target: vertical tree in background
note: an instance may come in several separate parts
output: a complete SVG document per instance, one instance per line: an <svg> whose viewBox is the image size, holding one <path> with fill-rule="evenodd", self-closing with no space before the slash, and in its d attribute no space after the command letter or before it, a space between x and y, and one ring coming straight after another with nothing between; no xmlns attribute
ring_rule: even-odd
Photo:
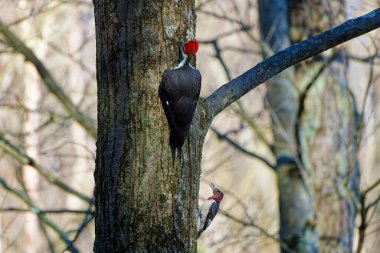
<svg viewBox="0 0 380 253"><path fill-rule="evenodd" d="M315 207L318 215L316 224L319 231L321 252L352 252L353 248L354 223L359 200L359 183L360 177L357 156L359 139L359 116L357 111L355 98L349 88L347 78L348 60L345 46L339 46L311 60L299 65L296 69L296 84L301 92L300 105L297 122L298 126L298 146L303 166L310 176L311 185L314 189ZM290 1L290 21L292 29L291 38L294 43L319 33L329 27L338 25L346 19L346 10L345 1L320 1L310 0L305 2Z"/></svg>
<svg viewBox="0 0 380 253"><path fill-rule="evenodd" d="M276 171L278 178L279 195L280 201L279 207L280 215L280 238L292 251L308 253L319 251L318 238L318 234L314 224L315 214L314 205L309 186L305 180L302 164L297 155L296 131L297 112L299 107L297 90L294 81L294 66L267 81L267 85L268 90L267 95L271 110L274 140L274 152L276 156ZM290 44L290 30L288 22L288 18L289 10L287 5L287 1L276 0L270 1L263 0L259 2L260 26L263 38L263 49L265 56L271 55L272 51L277 52L289 46ZM286 249L282 248L282 252L288 252Z"/></svg>
<svg viewBox="0 0 380 253"><path fill-rule="evenodd" d="M358 120L355 101L348 87L345 73L347 66L347 60L344 48L339 47L303 63L268 81L268 99L272 110L280 197L280 237L290 248L300 252L318 252L318 231L321 252L352 252L353 246L354 221L356 213L355 204L359 188L359 178L357 158L358 132ZM260 1L260 23L265 45L275 52L281 50L289 44L299 42L345 20L344 2L338 1Z"/></svg>
<svg viewBox="0 0 380 253"><path fill-rule="evenodd" d="M41 120L38 114L30 112L31 111L37 110L40 103L41 95L41 88L38 77L33 67L29 65L25 67L23 78L24 76L24 104L31 110L25 113L25 120L23 123L24 131L31 134L25 136L24 140L25 152L34 159L39 159L39 151L38 147L39 141L39 133L35 132L39 125ZM40 252L42 242L39 238L43 238L38 218L34 213L25 213L25 218L26 222L24 227L25 233L25 245L31 253ZM23 174L22 177L29 196L34 201L39 201L41 197L39 193L40 181L38 173L29 165L25 165L22 170ZM40 47L41 52L46 48ZM23 28L26 30L30 27L27 26Z"/></svg>

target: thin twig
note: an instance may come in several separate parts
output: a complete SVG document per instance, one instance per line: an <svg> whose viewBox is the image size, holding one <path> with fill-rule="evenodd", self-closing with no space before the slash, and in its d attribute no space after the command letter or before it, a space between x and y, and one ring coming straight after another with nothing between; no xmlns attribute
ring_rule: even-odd
<svg viewBox="0 0 380 253"><path fill-rule="evenodd" d="M342 24L299 43L293 45L273 55L230 82L222 86L205 99L206 109L208 113L208 118L212 119L225 108L235 101L260 84L289 67L294 65L310 57L314 56L335 46L366 33L371 31L380 27L380 8L360 17L346 21Z"/></svg>
<svg viewBox="0 0 380 253"><path fill-rule="evenodd" d="M306 85L304 89L300 95L299 96L299 105L297 113L295 126L294 130L294 134L296 141L296 146L297 156L301 161L302 159L301 145L300 134L301 122L303 114L305 110L305 105L308 94L312 87L316 82L323 72L330 64L336 57L336 55L335 55L331 57L326 61L326 62L322 64L311 79Z"/></svg>
<svg viewBox="0 0 380 253"><path fill-rule="evenodd" d="M23 55L27 61L29 61L34 65L38 72L42 80L51 93L55 95L69 114L90 134L95 139L97 134L95 126L95 122L80 111L73 103L70 99L64 92L50 73L40 59L37 58L33 51L29 48L7 28L7 27L0 19L0 32L4 37L8 45L14 49L17 52Z"/></svg>
<svg viewBox="0 0 380 253"><path fill-rule="evenodd" d="M92 211L91 211L94 204L94 200L93 198L89 205L88 209L84 218L82 222L76 231L76 234L71 242L67 245L66 249L61 252L63 253L71 247L79 237L79 236L81 233L90 222L95 218L94 214L96 214Z"/></svg>
<svg viewBox="0 0 380 253"><path fill-rule="evenodd" d="M365 195L367 194L378 186L380 185L380 178L376 181L370 186L361 193Z"/></svg>
<svg viewBox="0 0 380 253"><path fill-rule="evenodd" d="M4 136L0 131L0 149L3 149L6 153L10 155L23 165L29 165L32 167L41 175L51 183L57 186L63 190L70 193L87 202L91 202L91 198L80 192L74 189L70 186L57 177L51 172L39 165L36 161L26 154L24 150L14 145L8 140Z"/></svg>
<svg viewBox="0 0 380 253"><path fill-rule="evenodd" d="M274 169L275 169L275 165L265 158L253 152L247 150L237 143L230 138L229 139L228 135L220 133L220 132L213 127L211 127L211 130L217 135L218 139L223 140L224 140L236 149L241 152L249 156L257 159L267 165L269 168Z"/></svg>
<svg viewBox="0 0 380 253"><path fill-rule="evenodd" d="M90 214L94 215L94 211L88 210L81 210L63 209L44 209L46 210L42 210L38 211L41 213L52 214L65 214L69 213L76 214ZM30 209L21 208L11 207L7 207L5 208L0 208L0 213L9 212L33 212L36 210Z"/></svg>
<svg viewBox="0 0 380 253"><path fill-rule="evenodd" d="M267 237L275 241L280 244L283 249L290 253L295 253L286 243L282 241L277 237L269 233L264 229L259 226L253 222L248 222L240 219L222 210L220 210L219 213L232 220L233 221L234 221L245 226L249 226L254 228Z"/></svg>
<svg viewBox="0 0 380 253"><path fill-rule="evenodd" d="M2 178L0 176L0 185L6 190L11 193L22 201L26 204L27 204L29 208L32 212L36 214L42 223L43 223L49 227L58 234L59 238L60 237L68 246L71 242L67 234L53 222L48 218L47 218L45 214L41 212L41 209L32 202L25 194L25 193L15 189L9 186L7 182ZM70 245L70 247L66 250L68 250L73 253L79 253L79 251L74 245Z"/></svg>
<svg viewBox="0 0 380 253"><path fill-rule="evenodd" d="M362 105L362 112L361 112L358 126L357 131L358 134L356 146L358 148L362 140L363 136L364 125L365 107L367 102L369 91L370 90L373 79L374 67L374 61L373 57L370 61L369 79L368 80L364 94L364 97Z"/></svg>
<svg viewBox="0 0 380 253"><path fill-rule="evenodd" d="M270 143L261 131L260 128L254 121L247 113L245 109L240 101L236 101L236 103L238 107L238 109L234 110L248 125L255 133L258 138L266 147L271 153L272 154L274 154L274 147L272 143Z"/></svg>

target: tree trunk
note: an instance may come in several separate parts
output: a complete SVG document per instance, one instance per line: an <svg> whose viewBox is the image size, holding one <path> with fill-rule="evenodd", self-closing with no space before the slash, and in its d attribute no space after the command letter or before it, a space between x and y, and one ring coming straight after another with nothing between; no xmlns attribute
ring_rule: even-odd
<svg viewBox="0 0 380 253"><path fill-rule="evenodd" d="M349 90L345 76L346 60L344 53L326 61L332 55L324 54L325 60L318 58L307 61L296 67L294 75L288 72L271 79L268 83L268 99L274 114L275 151L279 163L286 154L285 165L278 163L277 167L280 195L280 237L290 248L300 252L318 252L318 234L314 226L318 227L321 252L352 252L353 244L354 218L356 214L355 205L358 189L359 176L357 164L357 142L358 118L354 100ZM277 52L287 46L290 37L294 43L303 40L345 20L344 5L338 1L322 3L318 1L308 1L289 1L289 10L286 14L287 4L282 1L260 1L260 20L263 36L273 51ZM296 85L301 91L300 96L294 95ZM290 29L286 27L288 16L290 17ZM329 6L330 13L323 7Z"/></svg>
<svg viewBox="0 0 380 253"><path fill-rule="evenodd" d="M39 132L36 132L41 123L41 116L37 112L40 106L42 97L42 91L40 81L38 74L33 66L28 64L24 68L24 73L22 74L24 86L24 90L23 103L28 110L25 112L25 116L23 124L23 132L26 133L25 137L23 141L26 154L36 160L40 160L40 152L39 152L41 137ZM41 252L45 245L43 240L44 236L42 232L39 218L35 213L29 212L25 212L24 239L22 245L31 253ZM40 202L42 198L40 191L40 176L37 171L33 169L31 165L24 165L22 171L22 177L25 189L30 199L36 203ZM31 23L26 22L21 25L22 34L32 34L33 31ZM47 52L47 48L43 45L39 45L33 50L41 56L46 56ZM35 3L30 3L32 8Z"/></svg>
<svg viewBox="0 0 380 253"><path fill-rule="evenodd" d="M169 136L168 127L158 96L158 88L162 73L166 68L175 66L178 58L178 42L182 39L192 39L195 32L195 22L194 1L190 0L186 1L170 2L162 0L158 1L95 1L95 10L97 53L98 109L98 134L96 168L95 172L96 228L95 252L196 252L196 216L197 212L202 145L208 126L200 126L200 116L207 114L198 112L191 129L189 140L184 146L184 158L181 164L177 159L173 166L168 145Z"/></svg>
<svg viewBox="0 0 380 253"><path fill-rule="evenodd" d="M315 194L316 210L318 215L317 224L320 235L320 244L321 252L333 252L340 253L353 251L353 238L355 226L356 206L358 201L360 173L357 160L359 119L354 98L348 86L348 82L346 78L347 58L343 47L338 47L329 52L306 62L297 68L296 73L298 80L297 84L304 96L301 112L298 119L300 127L298 132L302 159L305 170L313 172L313 181ZM290 17L293 29L292 40L297 42L342 22L346 19L344 1L321 1L310 0L302 2L291 0ZM307 89L300 81L301 77L305 77L314 69L322 69L319 76L313 74L316 78Z"/></svg>
<svg viewBox="0 0 380 253"><path fill-rule="evenodd" d="M28 109L32 111L32 113L28 111L25 115L25 121L23 123L24 132L29 134L24 137L25 153L34 159L38 160L39 156L39 144L40 138L39 133L35 131L38 127L41 120L39 115L34 112L39 106L41 98L41 89L35 70L30 66L26 66L24 76L25 80L24 103ZM26 221L24 227L24 234L25 238L23 245L32 253L41 252L42 244L41 238L43 238L40 227L39 218L33 212L26 212L24 215ZM29 165L23 165L22 176L25 188L29 196L33 201L38 202L41 198L39 193L40 183L39 174Z"/></svg>
<svg viewBox="0 0 380 253"><path fill-rule="evenodd" d="M290 68L280 74L273 77L267 81L267 97L271 108L274 140L274 150L277 161L276 170L278 178L279 195L280 227L280 239L283 243L281 246L281 252L289 252L289 250L300 253L310 253L319 251L318 240L318 234L315 227L315 212L310 192L301 171L303 169L297 156L295 133L296 122L298 107L298 96L294 82L294 68ZM259 5L260 25L264 44L263 48L265 56L271 55L270 51L277 52L289 46L290 42L289 33L287 1L279 0L260 0Z"/></svg>

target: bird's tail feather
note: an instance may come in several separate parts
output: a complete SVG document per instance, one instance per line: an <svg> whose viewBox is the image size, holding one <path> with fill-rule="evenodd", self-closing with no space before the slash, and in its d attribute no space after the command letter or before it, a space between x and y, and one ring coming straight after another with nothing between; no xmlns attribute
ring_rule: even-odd
<svg viewBox="0 0 380 253"><path fill-rule="evenodd" d="M198 231L198 234L197 239L198 239L204 230L202 229Z"/></svg>
<svg viewBox="0 0 380 253"><path fill-rule="evenodd" d="M182 160L182 146L179 146L177 149L178 156L180 163Z"/></svg>
<svg viewBox="0 0 380 253"><path fill-rule="evenodd" d="M177 156L181 162L182 158L182 146L184 142L184 141L182 138L177 135L175 131L171 131L170 133L170 137L169 144L171 148L171 152L173 163L175 160L176 154L177 152Z"/></svg>
<svg viewBox="0 0 380 253"><path fill-rule="evenodd" d="M171 152L172 158L173 164L175 159L176 148L172 146L171 147Z"/></svg>

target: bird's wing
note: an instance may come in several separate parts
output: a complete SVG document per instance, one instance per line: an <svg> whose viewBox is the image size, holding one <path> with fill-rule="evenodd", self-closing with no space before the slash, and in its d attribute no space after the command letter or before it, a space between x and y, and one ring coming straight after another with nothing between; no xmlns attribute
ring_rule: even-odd
<svg viewBox="0 0 380 253"><path fill-rule="evenodd" d="M174 103L173 109L173 113L175 117L175 121L176 125L180 127L185 132L189 130L197 105L198 100L190 97L187 97L183 96L178 99L178 101Z"/></svg>
<svg viewBox="0 0 380 253"><path fill-rule="evenodd" d="M199 70L195 69L190 70L188 69L179 69L175 71L165 71L163 74L159 89L159 93L160 99L171 128L174 129L179 137L184 138L184 136L189 129L196 109L201 88L201 76Z"/></svg>
<svg viewBox="0 0 380 253"><path fill-rule="evenodd" d="M214 201L211 206L208 213L206 218L206 222L204 224L204 230L206 230L208 226L209 226L216 215L218 211L219 207L219 205Z"/></svg>
<svg viewBox="0 0 380 253"><path fill-rule="evenodd" d="M180 96L176 101L173 108L173 112L176 120L176 124L184 131L188 131L192 122L197 105L201 89L201 75L198 69L193 69L187 73L187 80L181 80L180 77L178 81L182 83L187 83L186 87L181 87L186 90L185 95Z"/></svg>
<svg viewBox="0 0 380 253"><path fill-rule="evenodd" d="M219 207L219 204L213 200L207 200L202 207L199 213L198 226L198 239L202 232L209 226L216 215L218 211ZM208 213L207 211L208 209Z"/></svg>
<svg viewBox="0 0 380 253"><path fill-rule="evenodd" d="M198 224L198 230L201 230L203 227L205 221L207 217L211 206L215 201L212 199L209 199L205 200L199 210L198 219L199 223Z"/></svg>
<svg viewBox="0 0 380 253"><path fill-rule="evenodd" d="M168 74L168 70L165 70L162 76L159 88L159 95L166 118L167 118L170 129L171 129L177 132L177 133L181 132L179 127L176 123L175 117L175 113L173 111L173 100L174 98L170 95L169 90L173 89L173 85L171 82L170 76Z"/></svg>

